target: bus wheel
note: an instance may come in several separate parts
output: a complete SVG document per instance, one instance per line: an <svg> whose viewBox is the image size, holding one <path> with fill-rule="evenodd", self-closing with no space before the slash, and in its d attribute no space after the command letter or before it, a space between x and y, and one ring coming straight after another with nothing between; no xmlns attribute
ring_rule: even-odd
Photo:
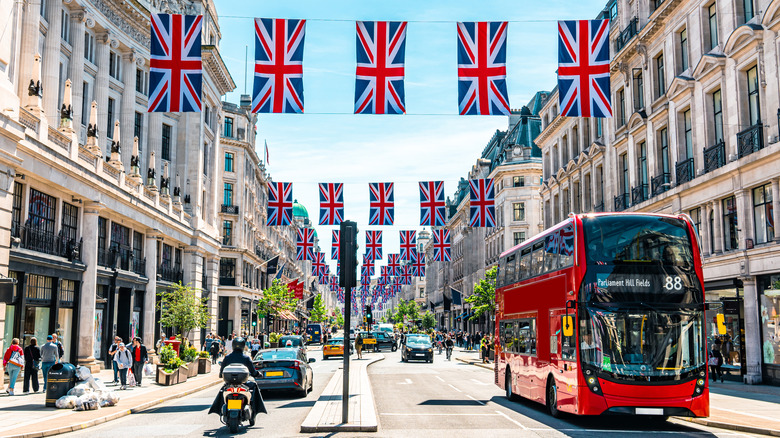
<svg viewBox="0 0 780 438"><path fill-rule="evenodd" d="M506 398L510 401L515 401L517 400L517 396L512 392L512 386L511 373L509 368L506 369L505 378L505 388Z"/></svg>
<svg viewBox="0 0 780 438"><path fill-rule="evenodd" d="M550 377L548 381L546 393L547 393L546 399L546 403L548 411L553 417L558 418L561 416L561 412L557 409L557 386L554 378Z"/></svg>

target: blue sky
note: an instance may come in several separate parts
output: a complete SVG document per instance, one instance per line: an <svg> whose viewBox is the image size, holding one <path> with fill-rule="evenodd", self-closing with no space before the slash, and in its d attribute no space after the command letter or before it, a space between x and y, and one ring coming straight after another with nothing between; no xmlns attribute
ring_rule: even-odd
<svg viewBox="0 0 780 438"><path fill-rule="evenodd" d="M509 21L507 44L507 78L510 106L519 109L537 92L555 87L557 62L556 19L593 19L606 4L605 0L559 1L408 1L255 1L215 0L222 34L220 51L238 88L225 98L236 104L244 91L245 49L247 45L250 65L254 51L253 18L307 18L304 57L304 78L305 114L264 114L259 117L257 143L260 156L266 140L270 151L269 168L274 181L293 182L294 197L306 207L314 224L319 220L318 182L344 182L346 218L358 222L361 254L365 245L362 230L382 229L385 259L377 265L386 264L386 254L398 252L399 230L420 229L418 181L444 180L446 196L452 196L461 177L465 177L496 129L506 130L508 122L507 116L457 116L456 21ZM355 56L355 20L378 20L409 21L406 39L405 82L407 115L353 115ZM395 227L368 227L368 182L395 182ZM331 227L317 226L322 248L329 259ZM252 93L252 77L248 76L247 95Z"/></svg>

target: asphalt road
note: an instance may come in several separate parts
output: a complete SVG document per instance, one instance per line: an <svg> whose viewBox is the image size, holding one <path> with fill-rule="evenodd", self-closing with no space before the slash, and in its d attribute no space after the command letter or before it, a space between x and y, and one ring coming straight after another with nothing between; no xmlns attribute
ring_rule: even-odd
<svg viewBox="0 0 780 438"><path fill-rule="evenodd" d="M374 434L336 434L340 436L409 437L477 437L481 438L529 436L546 438L571 437L603 437L640 438L653 437L676 438L744 437L748 435L673 420L662 424L647 423L636 417L572 418L555 419L549 416L542 405L527 401L513 402L506 400L501 389L493 384L493 371L453 360L448 362L443 355L435 354L434 364L418 362L401 363L400 352L385 352L385 359L370 366L369 371L379 423L379 431ZM109 436L113 438L179 437L207 437L230 436L226 427L221 424L217 415L205 414L219 389L215 387L161 405L150 410L78 432L62 435L66 437L86 437ZM265 399L270 415L259 415L256 427L240 430L239 435L252 436L294 437L310 436L299 433L300 425L319 396L330 378L340 368L340 360L323 361L319 350L308 354L318 360L313 364L315 373L314 390L304 399L292 394L269 394ZM334 434L319 434L326 437Z"/></svg>

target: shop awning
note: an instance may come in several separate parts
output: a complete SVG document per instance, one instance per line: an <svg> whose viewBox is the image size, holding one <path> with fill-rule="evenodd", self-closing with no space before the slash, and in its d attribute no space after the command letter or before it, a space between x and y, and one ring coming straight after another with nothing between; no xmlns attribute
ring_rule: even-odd
<svg viewBox="0 0 780 438"><path fill-rule="evenodd" d="M287 310L282 310L279 315L280 319L287 320L295 321L297 319L293 313Z"/></svg>

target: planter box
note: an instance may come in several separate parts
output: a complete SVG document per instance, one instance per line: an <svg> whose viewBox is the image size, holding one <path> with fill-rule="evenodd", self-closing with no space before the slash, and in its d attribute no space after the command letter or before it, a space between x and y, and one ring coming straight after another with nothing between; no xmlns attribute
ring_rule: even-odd
<svg viewBox="0 0 780 438"><path fill-rule="evenodd" d="M156 382L161 385L166 386L170 386L179 383L179 370L177 370L172 373L166 373L160 365L157 370L157 375Z"/></svg>
<svg viewBox="0 0 780 438"><path fill-rule="evenodd" d="M270 342L270 348L277 348L279 347L279 343L277 342Z"/></svg>
<svg viewBox="0 0 780 438"><path fill-rule="evenodd" d="M210 358L199 358L197 361L198 374L206 374L211 372L211 367L212 363Z"/></svg>
<svg viewBox="0 0 780 438"><path fill-rule="evenodd" d="M196 359L196 361L186 364L187 370L188 368L187 376L188 378L195 377L198 375L198 362Z"/></svg>
<svg viewBox="0 0 780 438"><path fill-rule="evenodd" d="M183 365L179 367L178 372L178 383L186 382L189 376L189 371L186 365Z"/></svg>

